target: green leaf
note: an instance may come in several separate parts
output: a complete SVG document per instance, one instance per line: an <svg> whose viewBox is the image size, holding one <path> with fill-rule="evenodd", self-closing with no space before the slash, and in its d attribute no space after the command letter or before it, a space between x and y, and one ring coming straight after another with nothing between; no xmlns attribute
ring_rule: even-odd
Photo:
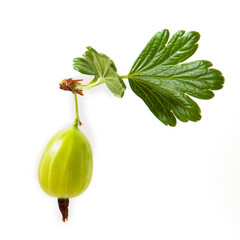
<svg viewBox="0 0 240 240"><path fill-rule="evenodd" d="M193 121L197 121L201 119L200 109L196 102L190 96L202 99L211 99L215 94L210 90L217 90L223 88L224 78L219 70L211 68L212 63L208 61L202 60L185 63L181 63L194 54L198 47L197 43L200 37L199 33L195 32L191 32L179 31L173 35L169 42L169 31L165 30L156 33L148 43L134 63L128 75L129 82L132 90L145 102L154 115L166 125L175 126L177 117L182 122Z"/></svg>
<svg viewBox="0 0 240 240"><path fill-rule="evenodd" d="M121 77L117 74L117 70L115 65L113 61L107 56L105 54L99 53L91 47L87 47L88 50L87 50L83 56L83 57L73 59L73 68L78 71L84 74L90 75L94 75L95 77L93 81L91 82L96 82L99 78L101 82L105 82L107 86L115 96L122 98L124 93L126 86Z"/></svg>

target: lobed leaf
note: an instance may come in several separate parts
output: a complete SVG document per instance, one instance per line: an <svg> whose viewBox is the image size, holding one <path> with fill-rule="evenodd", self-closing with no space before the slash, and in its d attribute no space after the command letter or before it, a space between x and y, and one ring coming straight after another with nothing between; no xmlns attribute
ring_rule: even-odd
<svg viewBox="0 0 240 240"><path fill-rule="evenodd" d="M165 29L153 36L134 63L128 75L129 82L132 90L143 100L155 116L165 124L172 126L176 126L176 118L184 122L191 121L197 121L201 119L200 109L196 102L191 99L190 96L202 99L211 99L215 94L210 90L217 90L223 88L224 78L219 70L211 68L212 63L208 61L202 60L185 63L181 63L194 54L198 47L197 43L200 37L199 33L195 32L189 32L179 31L173 35L169 42L169 31Z"/></svg>
<svg viewBox="0 0 240 240"><path fill-rule="evenodd" d="M100 78L105 82L107 86L115 96L119 97L123 97L124 92L126 88L125 84L122 79L117 73L117 70L115 65L113 61L107 56L105 54L99 53L91 47L87 47L88 50L87 50L83 56L83 57L73 59L73 68L78 71L84 74L90 75L94 75L95 76L94 81L96 81L96 79Z"/></svg>

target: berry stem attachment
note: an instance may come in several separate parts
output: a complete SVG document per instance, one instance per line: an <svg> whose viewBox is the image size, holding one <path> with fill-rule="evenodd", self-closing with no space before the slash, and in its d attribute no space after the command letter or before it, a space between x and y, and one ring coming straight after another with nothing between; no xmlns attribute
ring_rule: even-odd
<svg viewBox="0 0 240 240"><path fill-rule="evenodd" d="M73 126L78 127L79 124L81 127L82 123L81 123L79 118L78 105L77 94L78 93L74 92L75 106L75 119L73 125Z"/></svg>

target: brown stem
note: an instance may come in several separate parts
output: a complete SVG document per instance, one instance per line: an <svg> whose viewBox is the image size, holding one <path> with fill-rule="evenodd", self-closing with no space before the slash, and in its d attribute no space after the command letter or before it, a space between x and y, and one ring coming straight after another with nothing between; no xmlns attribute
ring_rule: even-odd
<svg viewBox="0 0 240 240"><path fill-rule="evenodd" d="M58 202L59 208L62 214L62 221L65 222L65 220L68 220L68 213L69 199L64 199L58 198Z"/></svg>

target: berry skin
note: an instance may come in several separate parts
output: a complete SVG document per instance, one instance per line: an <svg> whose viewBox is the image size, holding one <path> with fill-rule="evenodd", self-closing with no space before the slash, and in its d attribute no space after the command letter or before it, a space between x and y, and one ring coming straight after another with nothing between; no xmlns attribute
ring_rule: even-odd
<svg viewBox="0 0 240 240"><path fill-rule="evenodd" d="M39 165L38 176L40 185L44 192L51 196L56 197L62 199L66 199L75 197L79 195L85 191L90 183L92 175L93 164L91 147L89 142L85 135L81 131L77 126L75 126L64 129L56 134L49 142L46 147L43 154Z"/></svg>

